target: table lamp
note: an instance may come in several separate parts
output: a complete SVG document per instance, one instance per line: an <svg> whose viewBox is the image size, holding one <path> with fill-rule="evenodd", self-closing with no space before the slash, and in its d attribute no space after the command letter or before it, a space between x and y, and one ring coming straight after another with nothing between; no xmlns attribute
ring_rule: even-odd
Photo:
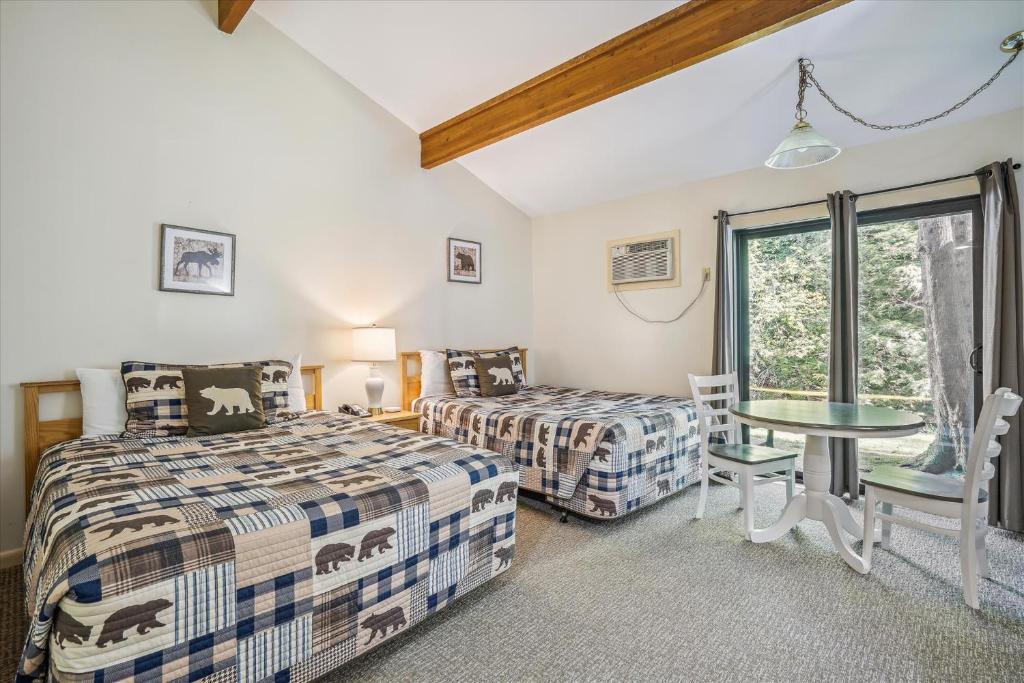
<svg viewBox="0 0 1024 683"><path fill-rule="evenodd" d="M379 327L375 326L356 328L352 329L352 360L370 363L369 377L366 382L366 389L369 412L374 415L383 413L382 398L384 383L377 367L377 363L396 360L396 351L395 332L394 328Z"/></svg>

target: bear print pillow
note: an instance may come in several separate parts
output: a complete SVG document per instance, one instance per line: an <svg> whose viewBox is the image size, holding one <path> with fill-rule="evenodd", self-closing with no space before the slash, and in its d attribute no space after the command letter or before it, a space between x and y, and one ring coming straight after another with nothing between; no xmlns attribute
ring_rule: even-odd
<svg viewBox="0 0 1024 683"><path fill-rule="evenodd" d="M507 355L501 355L492 358L482 357L477 357L475 363L476 371L478 376L481 397L492 397L503 396L516 393L517 387L514 377L511 357Z"/></svg>
<svg viewBox="0 0 1024 683"><path fill-rule="evenodd" d="M232 368L186 368L182 370L188 423L187 436L204 436L262 428L266 423L261 396L262 367L236 367Z"/></svg>
<svg viewBox="0 0 1024 683"><path fill-rule="evenodd" d="M288 380L292 370L291 364L281 359L216 365L180 365L135 361L122 361L121 373L126 389L126 406L128 418L122 438L135 438L185 435L188 429L188 418L182 374L184 368L228 368L261 367L262 403L266 424L273 424L281 420L279 413L287 410L289 399Z"/></svg>

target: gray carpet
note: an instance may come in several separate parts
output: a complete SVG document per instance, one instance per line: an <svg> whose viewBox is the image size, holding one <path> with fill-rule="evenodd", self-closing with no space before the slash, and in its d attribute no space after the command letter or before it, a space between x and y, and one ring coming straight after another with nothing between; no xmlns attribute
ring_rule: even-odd
<svg viewBox="0 0 1024 683"><path fill-rule="evenodd" d="M520 503L516 558L511 570L443 612L325 679L332 681L445 680L449 681L564 680L863 680L874 681L959 680L1024 680L1024 536L994 530L989 543L993 579L981 583L982 612L971 611L961 600L956 541L896 527L893 553L876 549L872 574L857 575L833 552L821 524L805 521L795 532L775 543L757 546L742 540L735 491L714 487L705 521L691 521L697 491L691 490L623 520L602 524L575 518L565 526L542 505ZM19 570L0 571L0 679L10 680L24 631ZM755 513L759 527L775 519L784 500L781 488L767 487Z"/></svg>

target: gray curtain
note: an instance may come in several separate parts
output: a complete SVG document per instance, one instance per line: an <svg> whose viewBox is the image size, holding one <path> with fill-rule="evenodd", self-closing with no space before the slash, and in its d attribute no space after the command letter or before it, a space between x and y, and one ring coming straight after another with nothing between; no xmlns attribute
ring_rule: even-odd
<svg viewBox="0 0 1024 683"><path fill-rule="evenodd" d="M983 328L983 391L986 396L999 387L1008 387L1017 394L1024 388L1024 285L1024 241L1022 237L1020 206L1011 160L994 163L978 171L981 192L984 239L982 272L983 300L982 324ZM1017 531L1024 531L1024 444L1021 431L1024 423L1019 412L1010 422L1010 431L1000 439L1002 446L1001 454L992 461L997 471L989 484L990 506L990 524Z"/></svg>
<svg viewBox="0 0 1024 683"><path fill-rule="evenodd" d="M858 345L858 263L856 197L849 190L827 194L827 203L831 219L832 253L831 312L829 368L829 400L833 402L855 403L857 399ZM832 494L840 496L848 492L851 499L859 498L859 484L857 464L857 442L853 439L829 438L829 445L832 461Z"/></svg>
<svg viewBox="0 0 1024 683"><path fill-rule="evenodd" d="M733 236L728 214L719 210L717 217L716 289L715 294L714 331L712 370L713 374L723 374L736 370L735 303L735 265Z"/></svg>

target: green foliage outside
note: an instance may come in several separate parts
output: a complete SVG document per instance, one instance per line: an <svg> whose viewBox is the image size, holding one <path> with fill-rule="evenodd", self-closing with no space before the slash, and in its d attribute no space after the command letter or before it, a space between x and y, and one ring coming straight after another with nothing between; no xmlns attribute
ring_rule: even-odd
<svg viewBox="0 0 1024 683"><path fill-rule="evenodd" d="M935 428L927 361L927 344L922 296L921 268L917 243L918 225L914 222L893 222L859 228L860 305L859 334L859 389L861 401L923 414L929 425L923 434L904 440L872 440L860 449L869 461L892 461L917 455L926 450L934 437ZM827 392L831 254L830 232L822 230L749 241L748 270L751 398L825 398L798 394L787 395L754 391L758 387L798 391Z"/></svg>

